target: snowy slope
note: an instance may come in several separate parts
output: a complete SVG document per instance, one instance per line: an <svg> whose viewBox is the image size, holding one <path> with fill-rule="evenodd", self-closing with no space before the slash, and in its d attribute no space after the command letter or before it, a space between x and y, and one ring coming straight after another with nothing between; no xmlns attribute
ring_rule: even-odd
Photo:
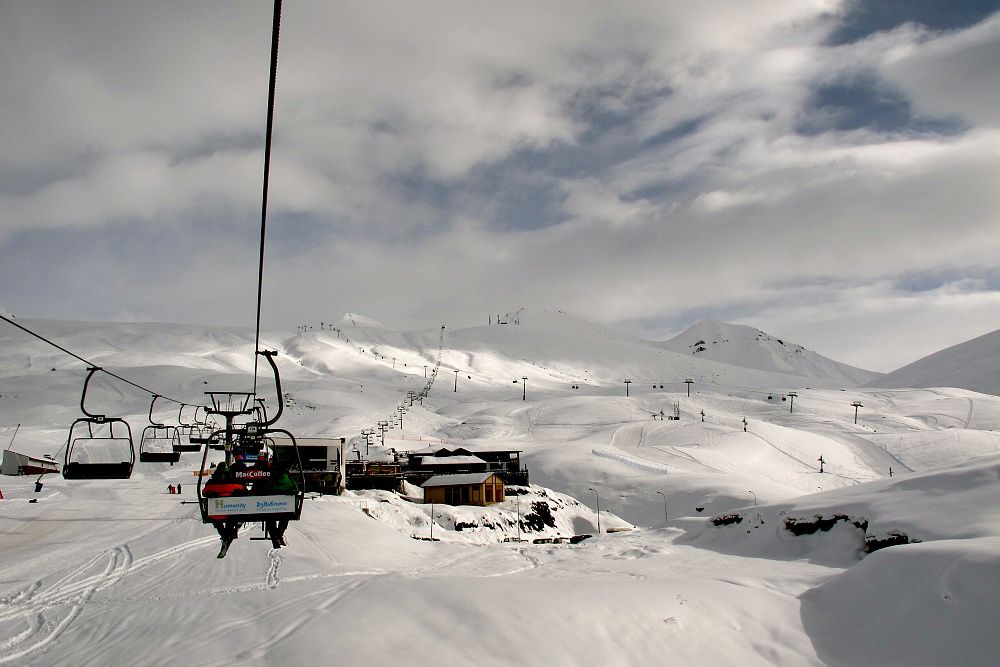
<svg viewBox="0 0 1000 667"><path fill-rule="evenodd" d="M140 464L131 480L74 482L47 476L42 494L33 493L33 478L0 477L5 578L0 584L0 664L303 664L322 654L350 664L448 664L473 660L486 664L660 664L668 654L672 664L883 664L890 661L877 642L881 630L900 638L893 653L903 664L941 664L931 641L950 647L956 664L987 664L997 648L991 634L961 648L1000 607L988 596L998 555L995 487L1000 436L1000 398L960 389L842 390L807 381L803 375L770 372L675 353L561 313L520 313L519 324L446 330L441 373L429 397L406 412L405 427L388 430L385 445L400 451L442 446L518 449L531 474L532 488L490 508L426 506L380 491L308 500L302 520L289 529L289 548L277 550L248 538L260 531L249 527L224 560L215 559L219 539L190 503L198 457L188 454L179 465ZM302 436L355 436L395 410L436 359L440 330L397 331L362 318L330 329L267 334L267 345L278 349L286 407L280 425ZM164 394L198 402L204 390L250 387L252 339L245 330L159 325L30 322L71 349ZM0 331L0 441L6 443L21 423L13 448L31 453L57 453L78 410L84 368L11 328ZM858 529L838 527L826 535L788 539L776 530L781 512L807 516L834 510L867 516L873 532L904 529L926 541L860 557ZM150 397L105 378L96 384L96 403L142 427ZM573 544L503 543L541 500L552 508L552 524L523 530L528 539L636 527ZM716 528L705 517L744 512L753 525ZM918 583L917 605L895 605L909 578ZM771 393L797 387L794 409ZM678 404L680 421L653 419ZM185 486L181 499L164 491L176 482ZM691 392L670 378L695 377Z"/></svg>
<svg viewBox="0 0 1000 667"><path fill-rule="evenodd" d="M867 386L891 388L918 387L957 387L983 393L1000 395L1000 331L995 331L937 352L869 382Z"/></svg>
<svg viewBox="0 0 1000 667"><path fill-rule="evenodd" d="M879 374L837 362L790 342L769 335L753 327L712 321L701 321L670 340L660 344L667 349L701 358L765 371L796 374L822 381L828 386L858 386L874 380Z"/></svg>

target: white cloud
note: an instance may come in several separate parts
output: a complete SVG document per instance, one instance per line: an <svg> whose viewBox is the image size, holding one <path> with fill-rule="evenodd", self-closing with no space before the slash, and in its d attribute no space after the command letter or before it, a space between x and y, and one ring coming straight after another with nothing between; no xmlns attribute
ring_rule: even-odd
<svg viewBox="0 0 1000 667"><path fill-rule="evenodd" d="M558 306L601 321L660 318L687 311L773 303L773 284L878 284L900 274L996 267L1000 136L996 128L996 67L989 67L998 19L942 36L907 27L844 46L823 45L842 5L834 1L721 2L297 3L286 5L282 25L271 191L272 234L285 242L299 227L281 227L281 220L307 220L325 231L269 254L266 319L286 324L318 309L357 311L400 326L474 320L498 306ZM252 243L259 202L270 16L267 7L208 2L185 7L104 2L66 5L27 3L5 6L0 29L0 75L9 85L0 100L5 150L0 159L0 253L32 248L41 263L81 260L46 256L31 232L124 224L198 234L208 212L246 229L239 242ZM795 131L817 86L865 71L878 72L911 99L916 115L958 115L971 129L953 137L861 129L804 136ZM171 307L177 319L242 318L245 283L212 260L231 251L227 245L176 256L177 285L129 296L137 276L120 275L114 311L161 318ZM791 324L820 314L788 309L762 311ZM214 292L172 305L173 290L194 290L211 282ZM509 184L526 181L542 193L519 203ZM849 320L859 301L826 296ZM24 297L40 314L59 316L58 308ZM970 312L953 308L952 331Z"/></svg>

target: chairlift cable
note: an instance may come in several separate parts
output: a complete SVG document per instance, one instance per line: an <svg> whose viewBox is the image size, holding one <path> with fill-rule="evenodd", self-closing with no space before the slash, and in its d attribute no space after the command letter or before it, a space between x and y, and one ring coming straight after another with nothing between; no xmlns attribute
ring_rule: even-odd
<svg viewBox="0 0 1000 667"><path fill-rule="evenodd" d="M262 203L260 233L257 297L253 395L257 393L258 357L257 352L260 351L260 333L262 292L265 250L267 207L271 148L272 142L274 107L281 6L281 0L275 0L272 25L271 53L269 83L263 178Z"/></svg>
<svg viewBox="0 0 1000 667"><path fill-rule="evenodd" d="M157 395L165 400L180 404L182 401L160 394L149 389L115 373L107 370L58 344L31 330L1 314L0 319L12 325L30 335L74 358L84 363L89 367L95 367L100 371L116 379L151 395Z"/></svg>

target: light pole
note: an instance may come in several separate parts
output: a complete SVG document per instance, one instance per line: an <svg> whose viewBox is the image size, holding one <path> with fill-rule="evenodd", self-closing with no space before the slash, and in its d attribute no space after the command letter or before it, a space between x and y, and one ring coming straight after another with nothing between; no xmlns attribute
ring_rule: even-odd
<svg viewBox="0 0 1000 667"><path fill-rule="evenodd" d="M522 400L526 402L526 382L528 378L523 376L521 377L523 385L522 388L523 389L522 396Z"/></svg>
<svg viewBox="0 0 1000 667"><path fill-rule="evenodd" d="M857 424L858 418L858 409L864 406L858 401L854 401L851 405L856 408L855 409L855 418L854 423Z"/></svg>
<svg viewBox="0 0 1000 667"><path fill-rule="evenodd" d="M601 534L600 513L599 494L597 490L589 486L588 489L594 492L597 499L597 526L598 534Z"/></svg>
<svg viewBox="0 0 1000 667"><path fill-rule="evenodd" d="M629 386L632 381L629 379L625 379L624 382L626 389L626 397L629 397Z"/></svg>
<svg viewBox="0 0 1000 667"><path fill-rule="evenodd" d="M667 500L665 494L661 491L657 491L655 492L663 497L664 507L665 526L668 521L667 508Z"/></svg>
<svg viewBox="0 0 1000 667"><path fill-rule="evenodd" d="M748 492L752 494L754 502L754 505L756 508L757 504L757 498L755 492L752 490L748 490Z"/></svg>
<svg viewBox="0 0 1000 667"><path fill-rule="evenodd" d="M521 532L520 528L521 518L519 504L519 493L516 497L517 517L517 539L520 544L521 538Z"/></svg>
<svg viewBox="0 0 1000 667"><path fill-rule="evenodd" d="M786 394L789 397L790 401L790 415L793 411L794 405L794 399L797 395L797 393L793 391L791 391Z"/></svg>

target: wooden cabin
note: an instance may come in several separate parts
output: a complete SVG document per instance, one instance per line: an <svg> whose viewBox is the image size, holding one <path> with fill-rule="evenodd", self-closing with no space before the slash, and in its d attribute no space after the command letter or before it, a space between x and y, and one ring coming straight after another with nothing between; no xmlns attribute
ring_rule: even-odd
<svg viewBox="0 0 1000 667"><path fill-rule="evenodd" d="M488 472L478 473L457 474L449 475L435 475L421 485L424 491L424 504L431 503L453 505L467 505L486 506L504 501L504 485L502 479L496 473Z"/></svg>

